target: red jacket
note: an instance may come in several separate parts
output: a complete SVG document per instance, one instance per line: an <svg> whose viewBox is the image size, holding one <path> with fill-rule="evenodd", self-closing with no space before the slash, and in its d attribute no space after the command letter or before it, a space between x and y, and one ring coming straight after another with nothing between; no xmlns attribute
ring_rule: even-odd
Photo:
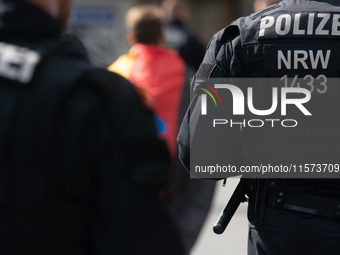
<svg viewBox="0 0 340 255"><path fill-rule="evenodd" d="M119 73L129 80L137 87L143 89L148 100L151 101L152 107L155 112L162 121L165 122L166 130L162 136L166 141L173 158L176 151L176 142L179 111L185 76L185 64L179 55L174 51L155 45L135 44L130 50L128 54L122 56L108 68L111 71Z"/></svg>

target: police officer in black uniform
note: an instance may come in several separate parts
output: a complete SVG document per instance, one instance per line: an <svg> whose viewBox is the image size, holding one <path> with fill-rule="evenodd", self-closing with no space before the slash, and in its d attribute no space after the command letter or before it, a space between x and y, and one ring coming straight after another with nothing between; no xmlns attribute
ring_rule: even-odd
<svg viewBox="0 0 340 255"><path fill-rule="evenodd" d="M165 37L165 42L166 46L175 49L180 55L184 60L189 67L195 71L197 71L204 56L205 52L205 48L199 40L197 36L188 30L185 25L190 15L189 10L188 4L186 1L172 0L164 0L162 5L167 22L164 29Z"/></svg>
<svg viewBox="0 0 340 255"><path fill-rule="evenodd" d="M152 114L133 90L132 85L118 75L94 68L87 60L81 47L69 38L61 38L61 24L66 26L71 3L67 0L1 0L0 8L0 162L0 254L182 254L180 240L172 222L159 205L159 192L167 179L170 161L166 146L158 138Z"/></svg>
<svg viewBox="0 0 340 255"><path fill-rule="evenodd" d="M221 162L225 164L232 163L239 167L243 164L250 166L270 163L272 165L289 164L310 168L310 163L323 164L332 167L337 167L340 138L338 128L340 121L339 89L334 77L339 77L340 69L338 64L339 54L340 18L340 2L335 0L316 1L300 0L284 0L278 4L273 5L261 11L239 19L213 36L202 64L196 75L196 79L248 77L260 78L265 77L277 78L289 86L293 83L306 89L311 93L311 99L305 106L312 114L311 118L300 118L296 129L285 129L280 126L265 128L251 128L245 125L240 128L224 128L223 134L209 130L200 130L201 117L201 83L195 83L193 89L196 94L192 102L192 106L183 121L179 135L180 157L186 168L190 169L190 152L194 144L202 149L202 156L217 154L211 143L219 136L225 144L224 158ZM249 231L248 254L338 254L340 247L340 180L335 178L325 179L307 179L308 175L300 179L269 179L266 185L266 195L248 206L256 207L261 203L266 207L258 221L250 220ZM272 102L272 85L252 84L254 88L253 102ZM196 136L200 132L204 132L205 142L197 141ZM248 188L253 190L254 186Z"/></svg>

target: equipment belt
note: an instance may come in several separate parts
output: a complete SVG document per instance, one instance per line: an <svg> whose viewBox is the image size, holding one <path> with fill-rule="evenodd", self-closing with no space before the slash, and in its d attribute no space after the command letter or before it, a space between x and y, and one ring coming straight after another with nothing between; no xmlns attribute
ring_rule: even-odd
<svg viewBox="0 0 340 255"><path fill-rule="evenodd" d="M324 217L329 218L335 220L340 220L340 199L333 199L314 195L302 193L290 193L274 190L269 188L267 192L267 206L274 207L278 209L282 209L315 215Z"/></svg>

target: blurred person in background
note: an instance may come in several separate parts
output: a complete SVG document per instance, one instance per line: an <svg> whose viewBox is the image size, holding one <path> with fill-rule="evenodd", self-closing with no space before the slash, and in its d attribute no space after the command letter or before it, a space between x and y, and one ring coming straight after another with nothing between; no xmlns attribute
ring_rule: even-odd
<svg viewBox="0 0 340 255"><path fill-rule="evenodd" d="M165 254L174 255L183 254L179 235L171 219L160 206L159 192L166 182L171 162L165 143L159 140L152 113L134 91L132 85L121 76L91 66L81 45L71 37L61 39L62 29L67 25L71 7L71 0L2 0L0 4L0 91L0 119L0 254L119 254L124 255Z"/></svg>
<svg viewBox="0 0 340 255"><path fill-rule="evenodd" d="M188 69L180 56L174 51L164 47L164 36L162 32L163 24L163 14L161 9L154 5L139 5L131 8L126 15L127 35L127 39L131 47L129 53L122 56L109 67L108 70L119 73L131 81L141 92L145 94L148 101L163 125L163 131L161 135L166 141L173 157L173 166L170 172L170 181L163 192L162 203L168 210L176 223L182 237L186 251L188 254L195 241L208 211L214 189L214 183L207 184L200 180L192 180L178 160L177 152L176 139L180 122L190 101L189 88L190 83Z"/></svg>
<svg viewBox="0 0 340 255"><path fill-rule="evenodd" d="M162 10L155 5L139 5L131 8L126 14L127 36L127 40L131 47L129 53L121 56L107 69L122 75L130 81L144 95L160 121L162 126L161 131L161 136L166 141L173 160L174 159L177 146L176 139L178 128L180 104L184 85L184 80L186 71L184 62L180 56L174 51L164 47L164 37L162 32L163 20Z"/></svg>
<svg viewBox="0 0 340 255"><path fill-rule="evenodd" d="M195 71L197 71L203 59L205 52L205 46L199 41L198 37L191 32L189 30L185 25L189 19L190 15L189 4L187 0L164 0L162 4L162 9L163 9L166 21L164 32L165 34L165 42L166 46L175 49L181 56L185 61L187 65L191 67Z"/></svg>
<svg viewBox="0 0 340 255"><path fill-rule="evenodd" d="M186 250L189 252L195 243L209 211L215 189L215 182L207 182L202 180L191 178L178 158L178 151L170 174L170 179L164 192L162 202L169 211L175 220L182 235ZM166 22L164 27L165 41L166 46L174 49L179 53L186 63L187 68L185 86L183 90L182 98L179 116L180 124L185 115L190 102L190 81L194 74L198 69L202 61L205 54L205 48L199 40L197 36L188 29L186 25L190 18L190 3L185 0L163 0L162 7L165 17Z"/></svg>

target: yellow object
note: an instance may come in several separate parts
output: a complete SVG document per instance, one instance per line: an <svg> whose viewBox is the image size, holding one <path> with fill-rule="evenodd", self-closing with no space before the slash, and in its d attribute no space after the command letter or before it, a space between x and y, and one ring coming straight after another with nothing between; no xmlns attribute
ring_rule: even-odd
<svg viewBox="0 0 340 255"><path fill-rule="evenodd" d="M114 72L122 76L127 79L130 77L132 70L134 64L135 56L131 54L125 54L121 56L110 66L108 68L109 71Z"/></svg>

